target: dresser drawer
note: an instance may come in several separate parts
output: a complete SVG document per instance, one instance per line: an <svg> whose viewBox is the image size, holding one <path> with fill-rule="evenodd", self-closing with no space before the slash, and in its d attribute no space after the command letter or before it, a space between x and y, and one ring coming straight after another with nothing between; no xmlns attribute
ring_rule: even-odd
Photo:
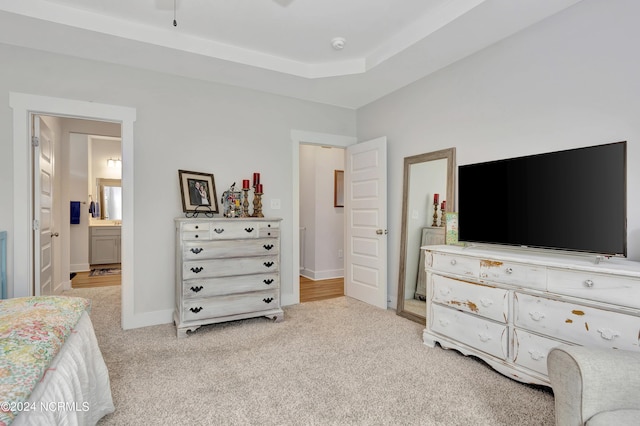
<svg viewBox="0 0 640 426"><path fill-rule="evenodd" d="M549 269L548 274L548 290L552 292L592 300L635 308L640 308L640 279L601 274L582 271L574 271Z"/></svg>
<svg viewBox="0 0 640 426"><path fill-rule="evenodd" d="M184 260L193 260L234 257L249 256L274 255L278 253L278 240L266 238L247 240L235 240L207 241L202 243L192 242L184 243L182 248Z"/></svg>
<svg viewBox="0 0 640 426"><path fill-rule="evenodd" d="M482 259L480 262L480 279L483 281L489 281L501 283L519 287L545 290L546 286L546 267L528 264Z"/></svg>
<svg viewBox="0 0 640 426"><path fill-rule="evenodd" d="M278 291L277 289L257 292L223 296L210 298L184 300L183 319L185 321L202 320L206 319L266 310L279 308Z"/></svg>
<svg viewBox="0 0 640 426"><path fill-rule="evenodd" d="M516 329L514 332L514 362L519 365L544 375L548 377L547 362L548 354L552 348L564 343L557 340L552 339L528 332L524 330Z"/></svg>
<svg viewBox="0 0 640 426"><path fill-rule="evenodd" d="M210 277L220 277L238 275L243 275L278 272L279 268L277 255L271 255L249 258L234 258L184 262L183 267L183 279L201 278Z"/></svg>
<svg viewBox="0 0 640 426"><path fill-rule="evenodd" d="M433 286L433 291L432 300L437 303L443 304L459 310L472 313L500 322L506 323L508 312L508 292L507 290L465 282L435 274L431 274Z"/></svg>
<svg viewBox="0 0 640 426"><path fill-rule="evenodd" d="M201 222L195 221L193 222L186 222L182 224L182 228L181 228L183 232L209 232L211 228L210 223L206 222Z"/></svg>
<svg viewBox="0 0 640 426"><path fill-rule="evenodd" d="M427 255L425 260L428 267L431 260L431 267L434 271L451 273L461 276L478 279L480 267L478 259L462 256L440 253L432 253L432 257Z"/></svg>
<svg viewBox="0 0 640 426"><path fill-rule="evenodd" d="M593 346L631 350L639 350L640 317L633 316L580 305L569 302L548 299L516 292L514 299L514 323L517 327L558 338L569 342L587 346Z"/></svg>
<svg viewBox="0 0 640 426"><path fill-rule="evenodd" d="M243 221L234 222L214 223L213 222L211 232L211 239L215 240L234 239L239 239L256 238L258 234L258 224L254 222Z"/></svg>
<svg viewBox="0 0 640 426"><path fill-rule="evenodd" d="M206 297L249 292L278 288L280 283L279 276L276 272L275 274L263 274L223 277L219 278L195 279L185 281L183 287L183 295L184 299L202 298Z"/></svg>
<svg viewBox="0 0 640 426"><path fill-rule="evenodd" d="M500 359L507 359L508 327L504 324L498 323L452 309L438 305L432 305L430 330L445 336L455 336L455 340Z"/></svg>

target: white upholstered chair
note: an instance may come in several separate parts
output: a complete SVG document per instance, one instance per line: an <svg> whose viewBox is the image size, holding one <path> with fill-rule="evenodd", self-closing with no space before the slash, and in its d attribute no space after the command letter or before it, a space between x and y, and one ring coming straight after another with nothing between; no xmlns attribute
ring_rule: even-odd
<svg viewBox="0 0 640 426"><path fill-rule="evenodd" d="M547 359L548 372L555 399L556 425L563 426L640 425L640 352L562 345L551 350Z"/></svg>

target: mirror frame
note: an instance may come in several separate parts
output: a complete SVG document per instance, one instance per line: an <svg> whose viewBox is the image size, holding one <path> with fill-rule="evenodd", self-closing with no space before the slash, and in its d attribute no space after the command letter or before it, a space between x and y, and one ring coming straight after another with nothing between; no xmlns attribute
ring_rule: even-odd
<svg viewBox="0 0 640 426"><path fill-rule="evenodd" d="M105 219L104 213L105 209L104 200L104 187L107 186L121 187L121 179L97 178L96 182L98 189L99 199L101 208L100 209L100 221Z"/></svg>
<svg viewBox="0 0 640 426"><path fill-rule="evenodd" d="M450 148L437 151L406 157L404 159L403 195L402 204L402 221L400 255L397 306L396 311L398 315L422 324L426 324L426 310L424 317L404 309L405 286L406 275L407 233L408 196L409 190L411 165L437 160L446 159L447 163L446 184L447 188L446 193L446 212L455 212L455 148Z"/></svg>

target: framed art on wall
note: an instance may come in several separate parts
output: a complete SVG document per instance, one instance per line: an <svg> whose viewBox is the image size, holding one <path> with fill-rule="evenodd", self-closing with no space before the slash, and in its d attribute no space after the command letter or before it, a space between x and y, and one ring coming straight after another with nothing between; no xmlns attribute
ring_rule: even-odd
<svg viewBox="0 0 640 426"><path fill-rule="evenodd" d="M182 170L179 170L179 181L182 199L183 212L210 211L214 213L218 213L217 197L213 173L212 174Z"/></svg>
<svg viewBox="0 0 640 426"><path fill-rule="evenodd" d="M344 170L334 170L334 207L344 207Z"/></svg>

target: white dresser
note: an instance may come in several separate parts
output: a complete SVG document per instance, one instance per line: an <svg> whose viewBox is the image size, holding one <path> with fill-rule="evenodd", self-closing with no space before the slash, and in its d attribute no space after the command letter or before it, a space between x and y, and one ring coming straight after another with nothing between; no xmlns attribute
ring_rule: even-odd
<svg viewBox="0 0 640 426"><path fill-rule="evenodd" d="M464 354L478 357L503 374L522 382L549 385L547 370L547 356L550 349L562 343L639 351L640 334L640 263L618 258L604 259L597 264L597 256L578 255L493 248L449 246L424 246L427 277L426 327L423 334L424 344L434 348L437 341L442 347L456 349Z"/></svg>
<svg viewBox="0 0 640 426"><path fill-rule="evenodd" d="M174 318L178 337L185 337L188 331L194 331L201 325L261 316L266 316L278 322L282 320L284 315L280 303L280 219L270 218L194 219L179 218L175 220L176 230L176 303Z"/></svg>

